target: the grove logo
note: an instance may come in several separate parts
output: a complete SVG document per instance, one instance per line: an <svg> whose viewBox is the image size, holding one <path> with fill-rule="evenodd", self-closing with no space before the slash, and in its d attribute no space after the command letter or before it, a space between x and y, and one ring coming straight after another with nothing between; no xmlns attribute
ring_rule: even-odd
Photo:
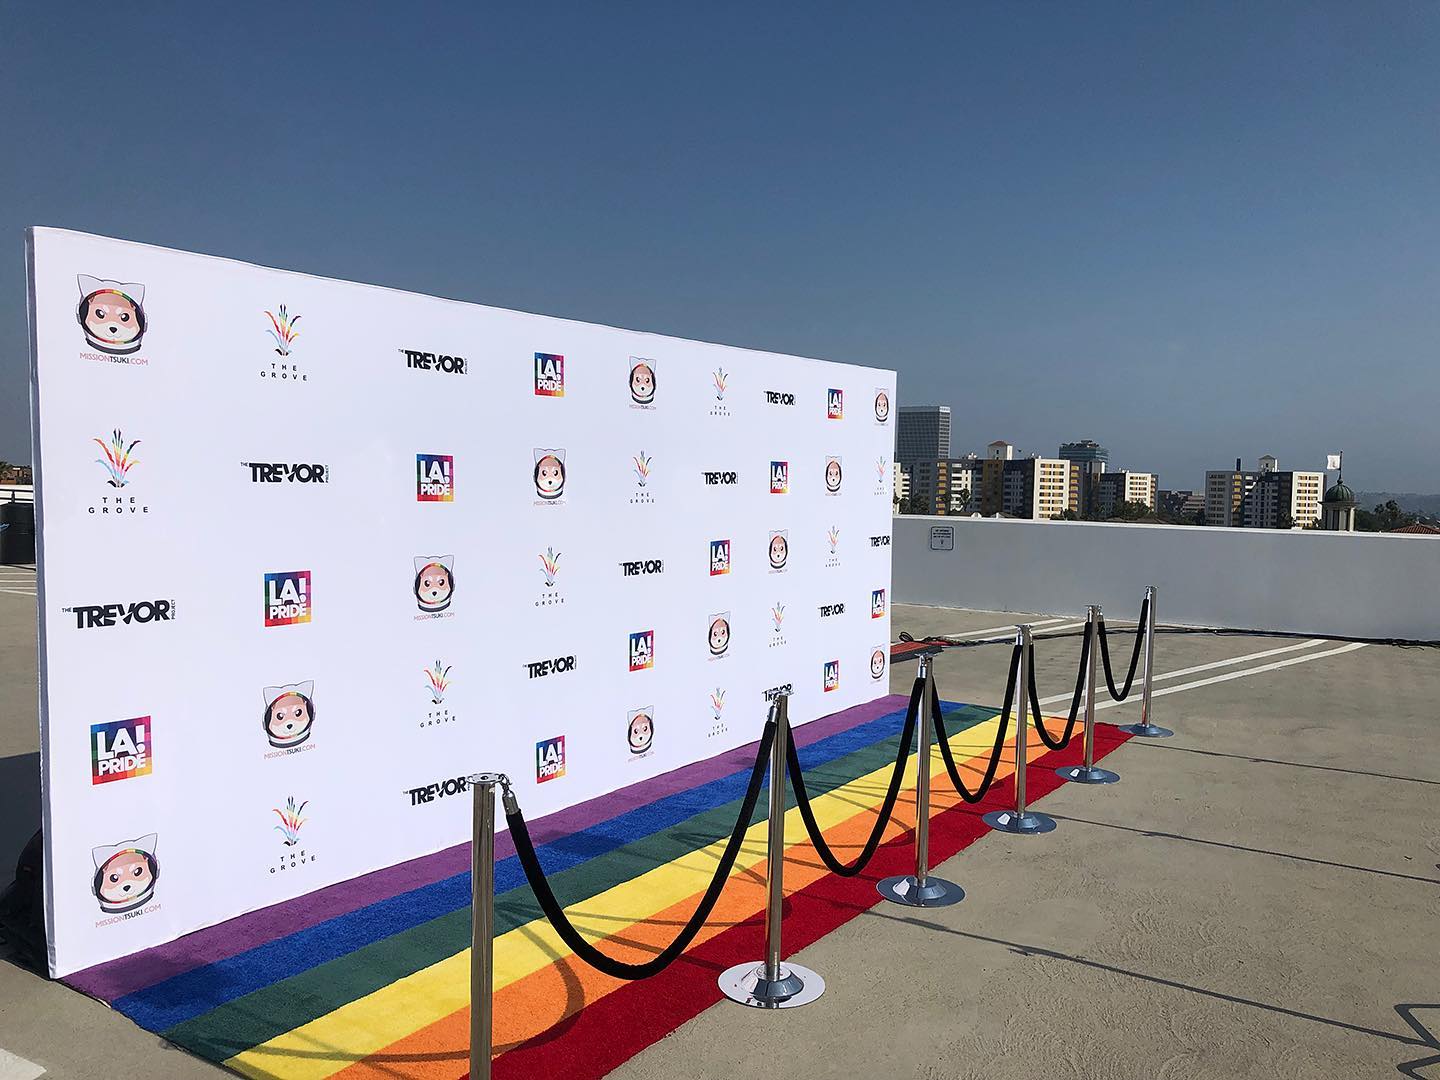
<svg viewBox="0 0 1440 1080"><path fill-rule="evenodd" d="M663 559L647 559L645 560L626 560L619 563L623 577L659 575L663 573Z"/></svg>
<svg viewBox="0 0 1440 1080"><path fill-rule="evenodd" d="M656 361L649 359L630 357L628 386L632 408L649 410L654 408L657 385L656 372Z"/></svg>
<svg viewBox="0 0 1440 1080"><path fill-rule="evenodd" d="M556 397L565 397L564 355L536 352L534 356L534 392L535 396Z"/></svg>
<svg viewBox="0 0 1440 1080"><path fill-rule="evenodd" d="M143 306L145 285L137 283L123 283L81 274L77 276L80 298L76 316L88 346L99 351L80 354L83 359L98 361L143 365L147 362L135 355L140 349L147 322Z"/></svg>
<svg viewBox="0 0 1440 1080"><path fill-rule="evenodd" d="M838 548L840 540L840 531L838 526L832 526L827 533L827 542L829 550L825 564L827 568L837 568L841 563Z"/></svg>
<svg viewBox="0 0 1440 1080"><path fill-rule="evenodd" d="M298 325L301 315L290 315L285 304L280 304L277 312L264 311L269 324L265 331L272 339L273 351L281 360L270 361L268 368L262 367L259 377L266 379L299 382L308 382L308 376L300 371L298 365L291 358L299 334Z"/></svg>
<svg viewBox="0 0 1440 1080"><path fill-rule="evenodd" d="M871 602L871 618L882 618L886 613L886 589L877 589L872 591Z"/></svg>
<svg viewBox="0 0 1440 1080"><path fill-rule="evenodd" d="M117 622L128 626L132 623L143 625L155 621L170 621L174 616L174 600L154 600L100 605L78 605L61 610L75 615L77 629L85 629L116 626Z"/></svg>
<svg viewBox="0 0 1440 1080"><path fill-rule="evenodd" d="M267 686L262 689L262 696L265 706L262 716L262 725L267 741L274 751L265 753L266 758L278 757L304 749L313 749L306 745L312 736L316 713L314 702L315 692L315 680L305 680L297 683L275 686Z"/></svg>
<svg viewBox="0 0 1440 1080"><path fill-rule="evenodd" d="M819 618L827 618L844 614L845 606L843 602L819 605Z"/></svg>
<svg viewBox="0 0 1440 1080"><path fill-rule="evenodd" d="M782 530L769 532L768 559L771 573L781 573L785 571L788 561L789 551L788 530Z"/></svg>
<svg viewBox="0 0 1440 1080"><path fill-rule="evenodd" d="M654 706L643 706L627 712L627 741L631 761L649 756L653 749L654 727Z"/></svg>
<svg viewBox="0 0 1440 1080"><path fill-rule="evenodd" d="M887 655L885 646L881 645L873 648L870 660L870 673L873 680L880 680L885 674Z"/></svg>
<svg viewBox="0 0 1440 1080"><path fill-rule="evenodd" d="M629 500L631 505L648 505L654 503L654 496L652 491L647 490L647 484L650 478L653 459L642 451L632 457L632 464L636 486L632 492Z"/></svg>
<svg viewBox="0 0 1440 1080"><path fill-rule="evenodd" d="M727 539L710 540L709 551L709 572L710 576L729 574L731 570L731 541Z"/></svg>
<svg viewBox="0 0 1440 1080"><path fill-rule="evenodd" d="M537 498L536 505L549 505L554 506L563 504L566 478L566 451L562 448L534 448L533 453L534 459L533 482Z"/></svg>
<svg viewBox="0 0 1440 1080"><path fill-rule="evenodd" d="M649 630L629 633L629 670L633 672L654 668L654 630Z"/></svg>
<svg viewBox="0 0 1440 1080"><path fill-rule="evenodd" d="M713 372L714 400L709 415L713 417L724 418L729 418L731 414L728 406L724 403L728 380L728 375L720 367Z"/></svg>
<svg viewBox="0 0 1440 1080"><path fill-rule="evenodd" d="M795 404L795 398L793 393L769 390L765 390L764 393L766 402L771 405L792 406Z"/></svg>
<svg viewBox="0 0 1440 1080"><path fill-rule="evenodd" d="M249 470L251 482L257 484L277 484L288 483L311 484L328 484L329 476L328 466L317 463L279 463L241 462L241 467Z"/></svg>
<svg viewBox="0 0 1440 1080"><path fill-rule="evenodd" d="M153 766L153 730L150 716L145 716L94 725L90 727L91 743L92 786L150 774Z"/></svg>
<svg viewBox="0 0 1440 1080"><path fill-rule="evenodd" d="M541 783L563 777L566 771L565 736L559 735L536 743L536 782Z"/></svg>
<svg viewBox="0 0 1440 1080"><path fill-rule="evenodd" d="M844 414L843 397L843 389L831 388L827 390L827 418L833 420L843 419Z"/></svg>
<svg viewBox="0 0 1440 1080"><path fill-rule="evenodd" d="M409 796L411 807L431 803L436 800L466 793L469 789L468 780L464 775L405 790L405 794Z"/></svg>
<svg viewBox="0 0 1440 1080"><path fill-rule="evenodd" d="M840 684L840 665L838 660L832 660L824 662L823 679L823 692L830 692L838 689Z"/></svg>
<svg viewBox="0 0 1440 1080"><path fill-rule="evenodd" d="M574 654L566 656L561 656L532 662L528 662L523 665L526 669L531 680L557 674L572 672L576 666L576 658Z"/></svg>
<svg viewBox="0 0 1440 1080"><path fill-rule="evenodd" d="M446 702L446 694L454 680L450 674L453 666L444 664L437 658L431 667L422 670L426 680L424 687L428 694L429 706L424 717L419 725L421 729L448 724L456 719Z"/></svg>
<svg viewBox="0 0 1440 1080"><path fill-rule="evenodd" d="M119 428L113 430L108 443L98 438L92 438L93 442L101 448L102 458L95 459L95 463L101 465L107 476L106 485L117 490L127 487L133 480L130 473L139 463L133 452L141 440L136 439L126 442ZM102 495L97 503L91 504L88 509L89 515L105 517L125 517L149 513L149 505L142 503L133 495Z"/></svg>
<svg viewBox="0 0 1440 1080"><path fill-rule="evenodd" d="M726 733L728 728L723 719L723 713L725 705L725 690L718 686L709 696L709 703L712 716L712 721L707 733L707 737L713 738Z"/></svg>
<svg viewBox="0 0 1440 1080"><path fill-rule="evenodd" d="M888 392L882 388L878 388L875 392L873 410L876 423L883 424L889 421L891 410L891 406Z"/></svg>
<svg viewBox="0 0 1440 1080"><path fill-rule="evenodd" d="M456 584L453 555L436 556L413 556L414 579L412 585L412 592L421 614L416 619L450 617L454 613L446 611L451 605Z"/></svg>
<svg viewBox="0 0 1440 1080"><path fill-rule="evenodd" d="M455 493L455 483L453 456L436 454L416 453L416 501L421 502L453 502Z"/></svg>
<svg viewBox="0 0 1440 1080"><path fill-rule="evenodd" d="M300 831L308 819L304 816L309 800L299 801L293 796L288 796L284 807L276 807L271 809L279 820L279 824L273 826L273 830L280 834L281 846L280 856L276 863L268 868L270 874L292 870L316 861L316 855L300 846Z"/></svg>
<svg viewBox="0 0 1440 1080"><path fill-rule="evenodd" d="M273 572L264 574L264 623L266 627L283 626L310 622L313 614L313 597L311 571L307 570Z"/></svg>
<svg viewBox="0 0 1440 1080"><path fill-rule="evenodd" d="M727 654L731 639L730 620L730 612L726 611L710 615L708 622L708 629L707 636L709 655L712 660L724 658Z"/></svg>
<svg viewBox="0 0 1440 1080"><path fill-rule="evenodd" d="M837 495L841 492L842 474L841 457L827 457L825 468L825 487L827 495Z"/></svg>
<svg viewBox="0 0 1440 1080"><path fill-rule="evenodd" d="M778 461L772 460L770 464L770 494L784 494L788 492L789 465L787 461Z"/></svg>
<svg viewBox="0 0 1440 1080"><path fill-rule="evenodd" d="M782 630L786 612L784 603L777 602L769 611L772 624L772 633L769 643L770 648L782 647L787 643Z"/></svg>
<svg viewBox="0 0 1440 1080"><path fill-rule="evenodd" d="M885 495L887 490L887 480L891 472L890 463L888 459L882 456L877 459L874 495L881 496Z"/></svg>
<svg viewBox="0 0 1440 1080"><path fill-rule="evenodd" d="M557 588L556 583L559 571L559 561L562 554L554 551L553 547L547 547L546 551L539 555L544 588L533 606L542 607L563 604L566 600Z"/></svg>
<svg viewBox="0 0 1440 1080"><path fill-rule="evenodd" d="M463 357L433 352L401 348L400 350L406 359L406 365L408 369L459 375L467 374L467 360Z"/></svg>
<svg viewBox="0 0 1440 1080"><path fill-rule="evenodd" d="M732 486L738 483L738 475L737 471L717 470L702 470L702 480L708 486Z"/></svg>

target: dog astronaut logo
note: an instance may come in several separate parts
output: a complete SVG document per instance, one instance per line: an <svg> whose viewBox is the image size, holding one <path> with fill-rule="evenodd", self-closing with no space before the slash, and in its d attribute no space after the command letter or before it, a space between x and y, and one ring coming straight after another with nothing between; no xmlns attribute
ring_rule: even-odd
<svg viewBox="0 0 1440 1080"><path fill-rule="evenodd" d="M566 477L565 452L564 448L558 449L535 448L533 480L537 496L547 502L558 502L563 496Z"/></svg>
<svg viewBox="0 0 1440 1080"><path fill-rule="evenodd" d="M636 756L646 756L653 748L654 725L653 718L654 707L647 706L627 713L627 737L630 754Z"/></svg>
<svg viewBox="0 0 1440 1080"><path fill-rule="evenodd" d="M262 722L269 744L277 748L288 749L304 744L311 737L315 713L313 702L314 680L308 680L294 684L264 687L262 691L265 707Z"/></svg>
<svg viewBox="0 0 1440 1080"><path fill-rule="evenodd" d="M420 611L430 613L441 612L448 608L452 600L454 586L453 555L414 557L415 577L413 591Z"/></svg>
<svg viewBox="0 0 1440 1080"><path fill-rule="evenodd" d="M629 390L633 403L642 406L653 406L657 385L655 367L655 361L634 357L630 357Z"/></svg>
<svg viewBox="0 0 1440 1080"><path fill-rule="evenodd" d="M136 911L152 898L159 873L158 863L155 854L158 836L153 833L137 839L91 849L95 868L92 889L102 911L110 915Z"/></svg>
<svg viewBox="0 0 1440 1080"><path fill-rule="evenodd" d="M888 393L883 390L877 390L874 400L874 415L877 422L884 423L889 419L891 407Z"/></svg>
<svg viewBox="0 0 1440 1080"><path fill-rule="evenodd" d="M112 355L129 355L139 350L146 325L143 304L145 285L136 283L123 283L100 279L87 275L78 275L77 279L81 298L77 312L77 320L83 329L88 345Z"/></svg>
<svg viewBox="0 0 1440 1080"><path fill-rule="evenodd" d="M886 663L886 649L882 646L877 646L872 652L870 663L870 671L872 679L879 680L884 676Z"/></svg>
<svg viewBox="0 0 1440 1080"><path fill-rule="evenodd" d="M769 551L769 565L773 571L784 571L788 559L789 550L788 539L788 530L770 532Z"/></svg>
<svg viewBox="0 0 1440 1080"><path fill-rule="evenodd" d="M716 658L726 655L730 642L730 611L712 615L709 620L708 639L709 651L711 656Z"/></svg>
<svg viewBox="0 0 1440 1080"><path fill-rule="evenodd" d="M825 471L825 486L827 494L837 494L841 491L842 476L841 457L827 457Z"/></svg>

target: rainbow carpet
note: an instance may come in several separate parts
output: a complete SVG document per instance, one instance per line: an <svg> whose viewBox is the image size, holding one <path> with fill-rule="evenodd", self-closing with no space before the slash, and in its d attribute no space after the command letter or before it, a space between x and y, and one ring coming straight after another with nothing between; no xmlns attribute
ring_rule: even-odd
<svg viewBox="0 0 1440 1080"><path fill-rule="evenodd" d="M468 843L357 878L70 976L66 983L103 1001L171 1042L247 1076L303 1080L417 1077L454 1080L468 1075L470 880ZM765 823L755 822L712 917L685 955L656 977L631 984L600 974L573 957L542 917L505 833L496 839L495 1077L598 1078L720 999L716 978L725 967L761 956ZM737 813L757 748L752 744L531 822L532 835L556 894L577 926L619 960L640 961L660 950L686 921L709 880ZM837 856L850 858L868 835L892 768L907 698L891 696L805 725L794 732L816 816ZM844 880L824 870L793 807L786 817L786 952L794 953L879 902L874 881L913 869L913 784L907 783L883 842L863 876ZM1012 768L1003 763L984 803L968 807L955 795L937 752L933 759L931 855L937 865L988 831L978 815L1013 802ZM996 709L944 703L954 756L973 784L977 782L996 731ZM1063 752L1032 749L1028 789L1033 801L1059 785L1052 767L1079 762L1079 737ZM1116 729L1101 725L1096 732L1097 759L1126 740Z"/></svg>

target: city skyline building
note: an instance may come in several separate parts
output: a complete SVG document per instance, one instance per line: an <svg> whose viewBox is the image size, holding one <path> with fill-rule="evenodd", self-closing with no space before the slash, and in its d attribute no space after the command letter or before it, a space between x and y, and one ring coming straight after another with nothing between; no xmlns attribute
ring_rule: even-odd
<svg viewBox="0 0 1440 1080"><path fill-rule="evenodd" d="M951 408L943 405L925 405L921 406L902 406L898 409L896 429L895 460L912 473L914 464L921 461L936 461L949 458L951 454Z"/></svg>

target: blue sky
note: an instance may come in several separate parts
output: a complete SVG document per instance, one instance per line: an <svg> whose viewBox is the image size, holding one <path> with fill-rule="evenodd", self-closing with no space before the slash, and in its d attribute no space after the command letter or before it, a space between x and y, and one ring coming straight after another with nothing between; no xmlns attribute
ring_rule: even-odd
<svg viewBox="0 0 1440 1080"><path fill-rule="evenodd" d="M1319 467L1327 450L1342 449L1355 487L1433 491L1440 446L1440 7L1432 3L1267 3L548 5L9 5L0 46L5 152L0 167L0 458L28 460L23 228L54 225L491 304L898 369L901 403L950 403L956 412L954 451L979 450L994 437L1052 455L1060 441L1092 436L1111 447L1113 464L1159 471L1162 487L1201 487L1204 469L1274 452L1284 467Z"/></svg>

